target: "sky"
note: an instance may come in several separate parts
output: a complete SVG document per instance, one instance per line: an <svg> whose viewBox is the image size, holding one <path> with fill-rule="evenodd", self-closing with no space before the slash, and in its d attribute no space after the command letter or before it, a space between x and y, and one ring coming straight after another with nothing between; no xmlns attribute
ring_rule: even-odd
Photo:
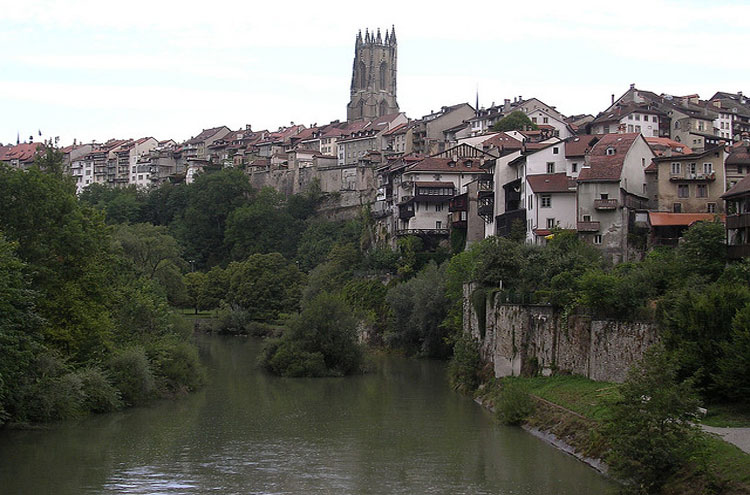
<svg viewBox="0 0 750 495"><path fill-rule="evenodd" d="M181 141L196 135L204 128L219 126L273 130L292 123L308 125L346 119L355 37L359 30L395 27L398 43L398 104L409 118L418 118L445 105L467 102L474 105L478 92L480 107L519 97L537 97L566 115L601 112L633 82L637 88L674 95L697 94L706 99L718 91L750 93L750 67L742 55L750 40L746 25L750 15L750 1L631 0L624 2L538 0L534 2L474 1L466 2L383 0L372 2L331 1L233 2L135 0L0 0L0 143L51 138L59 136L61 144L150 136Z"/></svg>

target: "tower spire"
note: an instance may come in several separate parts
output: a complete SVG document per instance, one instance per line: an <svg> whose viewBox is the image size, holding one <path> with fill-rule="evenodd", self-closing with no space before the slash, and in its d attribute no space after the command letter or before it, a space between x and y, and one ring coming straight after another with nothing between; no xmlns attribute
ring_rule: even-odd
<svg viewBox="0 0 750 495"><path fill-rule="evenodd" d="M392 25L391 35L390 36L390 40L391 44L395 45L396 43L395 25Z"/></svg>
<svg viewBox="0 0 750 495"><path fill-rule="evenodd" d="M376 43L381 45L382 41L380 29L379 27L377 30Z"/></svg>

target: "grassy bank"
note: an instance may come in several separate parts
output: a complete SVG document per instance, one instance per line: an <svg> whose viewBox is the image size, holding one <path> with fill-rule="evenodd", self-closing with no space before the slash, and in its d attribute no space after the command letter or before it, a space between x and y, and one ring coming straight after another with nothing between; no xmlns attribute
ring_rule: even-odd
<svg viewBox="0 0 750 495"><path fill-rule="evenodd" d="M525 421L526 426L554 434L585 457L605 459L609 448L602 432L603 421L610 414L609 401L616 395L616 385L604 382L595 382L579 376L557 376L526 378L515 377L492 381L483 387L481 397L484 403L497 408L500 388L509 386L518 387L529 393L534 398L534 409ZM668 494L681 495L700 493L733 495L750 494L750 456L733 445L711 435L705 433L704 455L669 480L663 491ZM746 424L747 419L742 410L722 408L716 408L716 413L711 417L713 422L729 423L733 426Z"/></svg>

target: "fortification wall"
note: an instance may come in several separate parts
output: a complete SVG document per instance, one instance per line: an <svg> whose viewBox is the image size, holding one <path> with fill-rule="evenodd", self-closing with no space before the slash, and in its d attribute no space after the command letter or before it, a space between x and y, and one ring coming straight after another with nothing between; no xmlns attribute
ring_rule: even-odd
<svg viewBox="0 0 750 495"><path fill-rule="evenodd" d="M464 331L472 335L480 344L480 351L483 361L493 364L495 377L512 376L538 372L547 375L557 372L579 374L598 381L622 382L632 364L641 358L646 349L658 341L658 330L655 324L647 322L632 322L608 320L593 320L589 317L576 315L565 318L561 313L546 305L526 305L508 304L498 301L493 294L486 296L484 326L480 325L480 318L472 302L473 284L466 284L464 288Z"/></svg>

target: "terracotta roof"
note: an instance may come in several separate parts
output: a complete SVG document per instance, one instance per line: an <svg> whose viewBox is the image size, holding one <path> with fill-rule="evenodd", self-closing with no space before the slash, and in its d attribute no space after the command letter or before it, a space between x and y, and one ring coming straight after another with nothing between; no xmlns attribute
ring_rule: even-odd
<svg viewBox="0 0 750 495"><path fill-rule="evenodd" d="M641 137L641 133L630 133L626 134L604 134L598 143L597 142L588 154L588 166L581 169L578 179L580 181L619 181L621 177L623 162L628 151L636 140ZM606 151L610 149L614 149L614 153L608 155Z"/></svg>
<svg viewBox="0 0 750 495"><path fill-rule="evenodd" d="M492 136L486 140L481 142L482 147L486 149L493 146L499 149L517 150L522 148L523 144L520 140L516 139L504 132L502 132Z"/></svg>
<svg viewBox="0 0 750 495"><path fill-rule="evenodd" d="M578 135L567 139L565 142L565 154L566 158L571 157L582 157L598 142L602 135Z"/></svg>
<svg viewBox="0 0 750 495"><path fill-rule="evenodd" d="M750 144L742 144L734 147L726 159L725 163L731 165L745 165L750 164Z"/></svg>
<svg viewBox="0 0 750 495"><path fill-rule="evenodd" d="M665 153L667 149L671 149L673 153L684 154L688 154L692 153L692 149L688 147L684 144L665 137L644 137L652 150L657 156L661 156Z"/></svg>
<svg viewBox="0 0 750 495"><path fill-rule="evenodd" d="M717 215L713 213L683 213L661 212L652 212L648 212L650 225L655 227L674 226L689 226L697 222L702 221L713 222L718 217L724 223L726 218L722 215Z"/></svg>
<svg viewBox="0 0 750 495"><path fill-rule="evenodd" d="M196 143L204 141L210 138L215 135L226 126L218 126L220 127L205 129L195 137L185 142L188 143Z"/></svg>
<svg viewBox="0 0 750 495"><path fill-rule="evenodd" d="M454 162L451 158L444 158L428 157L418 162L409 168L409 171L430 171L443 172L466 173L484 173L484 170L479 167L479 160L464 159L460 159ZM466 165L471 161L471 166ZM449 164L453 162L453 167Z"/></svg>
<svg viewBox="0 0 750 495"><path fill-rule="evenodd" d="M575 186L575 180L570 178L564 173L528 175L526 179L534 193L563 193L574 192Z"/></svg>
<svg viewBox="0 0 750 495"><path fill-rule="evenodd" d="M728 199L733 197L738 196L744 195L750 192L750 175L747 175L742 179L738 182L725 193L720 197L723 199Z"/></svg>
<svg viewBox="0 0 750 495"><path fill-rule="evenodd" d="M430 181L415 181L415 185L419 187L433 187L452 188L456 188L452 182Z"/></svg>
<svg viewBox="0 0 750 495"><path fill-rule="evenodd" d="M25 162L33 160L37 150L37 148L41 146L41 143L21 143L21 144L0 148L0 152L5 149L4 153L0 154L0 161L18 160L20 162Z"/></svg>
<svg viewBox="0 0 750 495"><path fill-rule="evenodd" d="M644 172L649 173L654 173L658 171L658 167L656 163L653 160L644 170Z"/></svg>
<svg viewBox="0 0 750 495"><path fill-rule="evenodd" d="M392 129L389 130L382 134L385 136L400 134L407 132L408 123L402 123Z"/></svg>

